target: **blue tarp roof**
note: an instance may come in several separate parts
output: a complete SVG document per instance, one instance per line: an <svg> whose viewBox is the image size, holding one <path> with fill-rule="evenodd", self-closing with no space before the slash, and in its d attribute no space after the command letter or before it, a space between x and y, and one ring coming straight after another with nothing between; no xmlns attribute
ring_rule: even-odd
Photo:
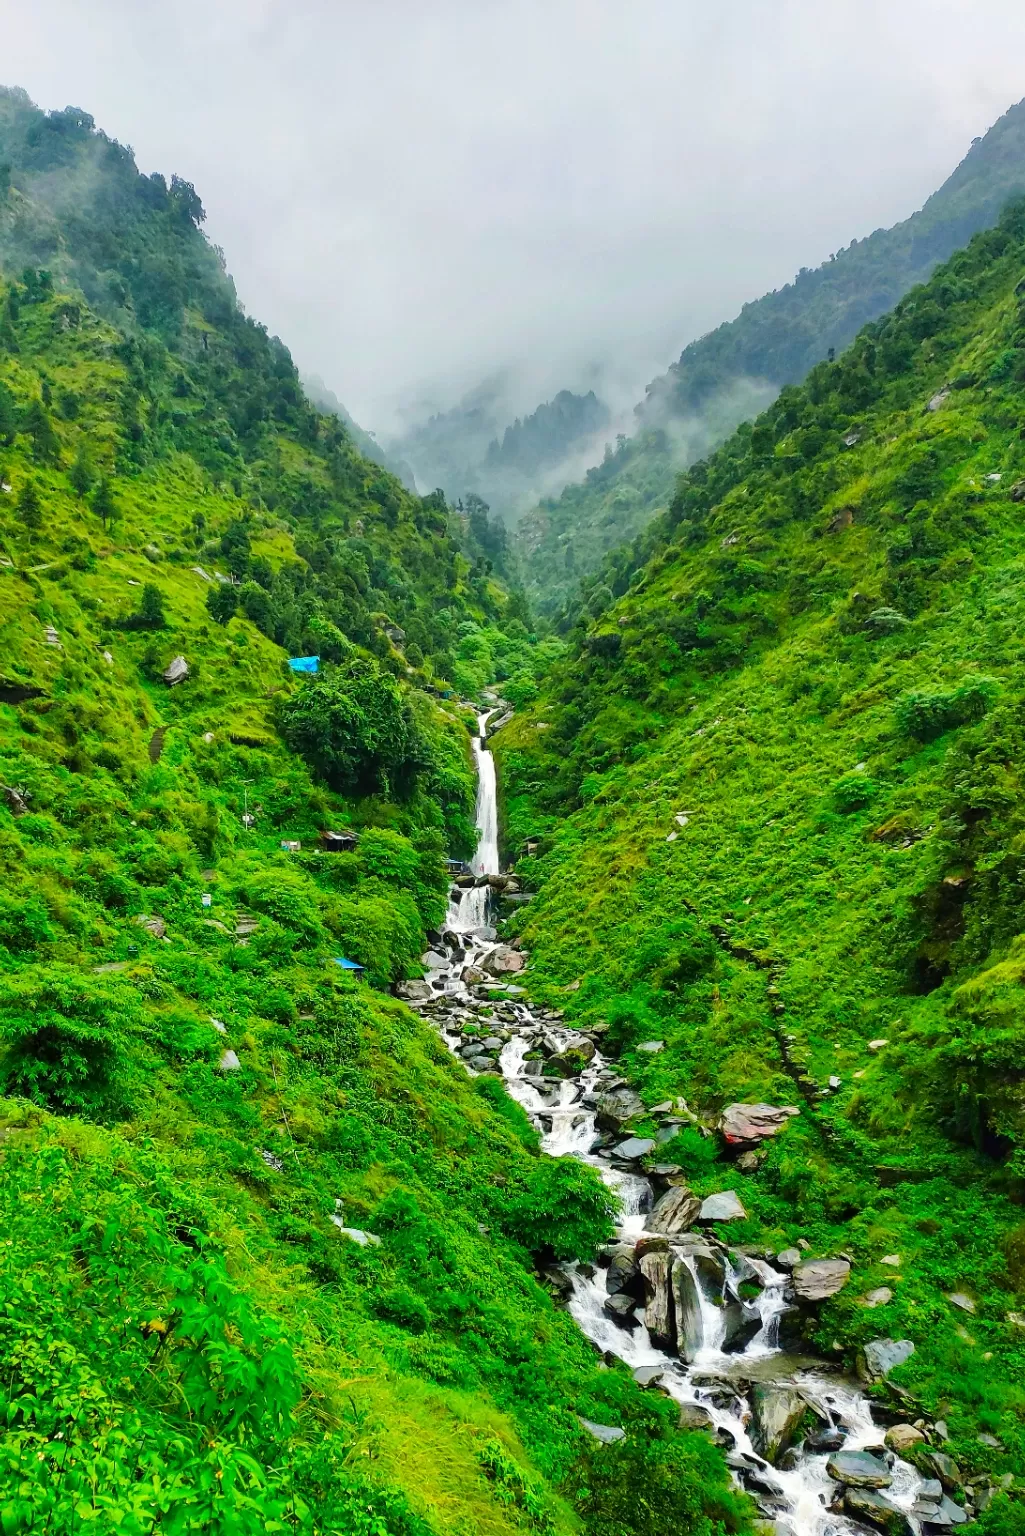
<svg viewBox="0 0 1025 1536"><path fill-rule="evenodd" d="M339 957L335 957L334 962L344 970L361 971L365 968L361 965L346 958Z"/></svg>
<svg viewBox="0 0 1025 1536"><path fill-rule="evenodd" d="M300 673L318 673L319 656L290 658L288 664L291 670Z"/></svg>

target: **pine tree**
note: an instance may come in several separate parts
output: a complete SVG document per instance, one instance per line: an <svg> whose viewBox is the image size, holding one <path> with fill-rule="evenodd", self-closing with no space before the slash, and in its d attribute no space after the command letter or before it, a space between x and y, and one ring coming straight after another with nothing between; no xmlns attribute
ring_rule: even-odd
<svg viewBox="0 0 1025 1536"><path fill-rule="evenodd" d="M146 583L143 588L137 617L139 625L151 628L161 628L165 626L166 621L163 604L163 597L159 588L151 583Z"/></svg>
<svg viewBox="0 0 1025 1536"><path fill-rule="evenodd" d="M35 456L44 462L54 462L58 460L60 444L51 420L41 399L36 397L25 412L22 424L22 430L32 437Z"/></svg>
<svg viewBox="0 0 1025 1536"><path fill-rule="evenodd" d="M68 475L70 483L80 498L86 497L96 481L96 471L87 447L84 443L79 448ZM0 425L2 425L2 405L0 405Z"/></svg>
<svg viewBox="0 0 1025 1536"><path fill-rule="evenodd" d="M102 475L93 494L91 505L94 512L101 519L104 529L116 520L117 510L111 486L107 477Z"/></svg>
<svg viewBox="0 0 1025 1536"><path fill-rule="evenodd" d="M37 486L34 480L29 479L24 484L18 496L18 510L19 516L24 526L31 531L37 531L42 525L42 505Z"/></svg>

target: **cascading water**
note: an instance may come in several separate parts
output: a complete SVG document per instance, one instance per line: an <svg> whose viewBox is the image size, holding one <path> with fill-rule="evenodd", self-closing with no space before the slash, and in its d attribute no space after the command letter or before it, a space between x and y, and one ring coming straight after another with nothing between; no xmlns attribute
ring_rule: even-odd
<svg viewBox="0 0 1025 1536"><path fill-rule="evenodd" d="M694 1345L689 1362L654 1345L638 1315L617 1319L609 1315L605 1272L590 1265L572 1266L569 1311L593 1344L648 1377L659 1374L659 1387L707 1423L725 1449L733 1473L755 1496L762 1511L788 1536L839 1536L865 1529L837 1507L839 1484L826 1470L828 1455L800 1445L774 1467L755 1448L747 1389L752 1381L783 1386L801 1394L822 1424L841 1432L844 1453L871 1448L883 1456L880 1431L857 1384L813 1362L788 1359L779 1347L780 1320L788 1308L788 1276L757 1256L741 1255L710 1238L721 1277L718 1294L709 1293L708 1273L677 1239L669 1239L692 1281ZM494 1007L463 980L465 966L476 968L500 947L487 921L491 891L487 884L452 892L444 949L428 957L428 982L434 997L419 1005L471 1070L500 1070L509 1092L536 1122L548 1155L575 1157L594 1166L620 1202L619 1243L632 1246L642 1237L654 1194L648 1177L615 1165L601 1150L594 1106L600 1093L621 1082L597 1049L579 1078L544 1077L537 1056L593 1043L563 1026L558 1015L520 1002L521 987L505 985L507 999ZM474 753L478 774L476 876L499 873L495 764L485 740L489 711L480 715ZM912 1531L919 1528L914 1509L924 1487L917 1471L885 1452L886 1498ZM742 1313L746 1343L731 1352L727 1339L726 1301ZM481 1041L482 1023L491 1046Z"/></svg>

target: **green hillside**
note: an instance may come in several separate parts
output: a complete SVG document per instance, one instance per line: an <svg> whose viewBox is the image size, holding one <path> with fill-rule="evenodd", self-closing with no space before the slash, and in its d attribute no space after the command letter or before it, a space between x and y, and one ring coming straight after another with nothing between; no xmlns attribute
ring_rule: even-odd
<svg viewBox="0 0 1025 1536"><path fill-rule="evenodd" d="M607 551L636 536L671 500L677 471L714 448L744 419L756 415L784 385L800 382L815 364L848 345L863 325L884 313L975 233L994 224L1008 199L1025 191L1025 101L1011 108L972 148L943 186L910 219L850 244L816 269L803 268L793 282L743 307L740 315L690 344L667 374L649 384L633 436L619 440L582 483L568 486L559 498L546 500L521 523L519 535L531 601L552 615L572 604L578 582L596 570Z"/></svg>
<svg viewBox="0 0 1025 1536"><path fill-rule="evenodd" d="M859 1345L876 1336L913 1340L917 1351L895 1376L928 1418L943 1417L961 1469L1019 1477L1025 1462L1025 1021L1021 771L1025 684L1025 204L1018 204L854 342L682 478L641 571L622 560L613 587L597 594L540 701L497 737L510 856L539 842L515 867L540 893L516 920L532 954L531 989L578 1019L610 1023L609 1041L651 1105L681 1093L706 1124L731 1100L797 1104L803 1113L755 1172L722 1165L696 1137L665 1151L693 1174L699 1194L735 1187L752 1218L747 1239L851 1256L853 1283L824 1309L813 1343L853 1361ZM666 1042L656 1055L636 1049L651 1039Z"/></svg>
<svg viewBox="0 0 1025 1536"><path fill-rule="evenodd" d="M529 692L535 660L522 610L455 541L443 497L419 498L357 452L343 425L309 407L286 349L239 310L191 189L147 177L79 111L44 115L10 91L0 97L0 615L0 1337L0 1522L5 1533L301 1532L364 1536L611 1532L609 1465L641 1484L657 1473L700 1533L744 1529L747 1516L710 1444L677 1432L669 1405L642 1395L625 1370L606 1370L539 1278L538 1262L590 1253L611 1229L606 1195L587 1170L542 1159L528 1121L489 1080L471 1081L432 1031L385 990L412 975L447 902L446 856L470 852L474 788L462 694L512 673ZM633 1430L601 1471L578 1414ZM286 667L288 655L319 654L321 674L304 682ZM353 833L347 852L320 852L323 829ZM339 957L364 965L364 980L338 967Z"/></svg>

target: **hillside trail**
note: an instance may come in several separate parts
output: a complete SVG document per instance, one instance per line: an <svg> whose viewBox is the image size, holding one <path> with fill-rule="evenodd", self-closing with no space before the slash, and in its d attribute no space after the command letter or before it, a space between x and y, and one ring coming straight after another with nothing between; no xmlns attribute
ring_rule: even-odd
<svg viewBox="0 0 1025 1536"><path fill-rule="evenodd" d="M763 1519L774 1522L779 1536L845 1536L866 1528L849 1513L860 1503L873 1522L895 1531L918 1531L940 1493L885 1447L863 1390L829 1363L789 1354L780 1346L780 1324L795 1305L788 1273L701 1230L664 1236L647 1226L656 1194L648 1176L615 1162L596 1125L597 1100L625 1083L588 1037L567 1027L556 1011L531 1006L516 983L476 979L503 948L488 921L491 889L485 884L465 889L453 885L441 943L427 956L429 997L417 1006L471 1071L496 1069L540 1132L543 1151L553 1157L573 1157L594 1167L620 1203L616 1242L593 1264L579 1263L554 1272L571 1314L598 1351L623 1361L641 1383L664 1390L682 1406L681 1422L705 1426L723 1449L735 1479L754 1496ZM499 874L496 768L485 737L491 710L481 713L473 747L478 776L476 815L478 842L471 870L477 877ZM806 1437L769 1461L771 1427L784 1412L817 1420L814 1449ZM635 1266L638 1254L663 1257L645 1265L647 1305L628 1290L613 1292L613 1275ZM583 1072L569 1080L544 1075L545 1059L576 1049L589 1058ZM608 1442L622 1437L619 1426L586 1425L593 1435ZM843 1484L826 1467L836 1452L851 1479ZM940 1524L949 1525L965 1513L953 1504Z"/></svg>

